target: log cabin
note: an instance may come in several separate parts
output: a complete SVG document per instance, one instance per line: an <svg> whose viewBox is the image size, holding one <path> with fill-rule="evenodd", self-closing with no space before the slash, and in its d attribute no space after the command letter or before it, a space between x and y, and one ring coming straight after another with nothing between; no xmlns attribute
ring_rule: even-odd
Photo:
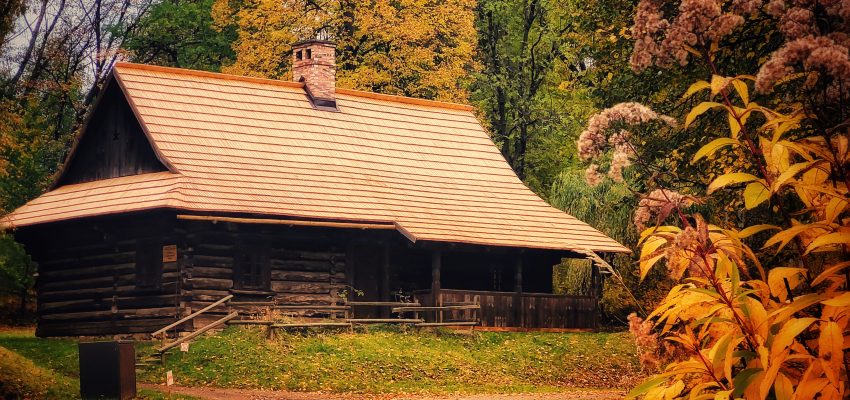
<svg viewBox="0 0 850 400"><path fill-rule="evenodd" d="M389 301L411 295L426 305L479 302L481 326L533 328L595 328L599 291L582 296L553 295L553 267L566 257L582 257L583 250L604 253L628 252L625 247L583 222L547 204L515 175L469 106L339 88L335 87L335 47L330 41L310 40L292 46L292 82L128 63L117 63L49 191L4 217L3 224L27 250L37 265L38 336L65 336L150 333L224 297L234 295L234 304L333 305L354 297L366 301ZM198 321L181 325L182 330L198 329ZM378 316L382 309L366 309L361 312Z"/></svg>

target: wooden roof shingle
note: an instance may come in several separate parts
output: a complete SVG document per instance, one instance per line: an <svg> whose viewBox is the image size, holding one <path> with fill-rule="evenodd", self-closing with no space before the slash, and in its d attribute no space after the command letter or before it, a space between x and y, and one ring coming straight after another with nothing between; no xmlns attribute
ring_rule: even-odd
<svg viewBox="0 0 850 400"><path fill-rule="evenodd" d="M389 223L394 224L412 240L567 250L628 251L625 247L583 222L547 204L519 180L477 120L470 106L405 98L341 89L337 90L338 113L313 109L301 84L119 62L113 73L157 153L171 171L123 177L57 187L8 215L8 225L23 226L68 219L157 208L168 208L213 214L246 213L292 218Z"/></svg>

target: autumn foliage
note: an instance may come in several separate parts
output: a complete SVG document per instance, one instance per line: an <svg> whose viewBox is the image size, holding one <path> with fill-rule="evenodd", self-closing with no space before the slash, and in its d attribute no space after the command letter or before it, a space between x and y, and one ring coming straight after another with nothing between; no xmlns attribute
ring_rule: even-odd
<svg viewBox="0 0 850 400"><path fill-rule="evenodd" d="M289 56L292 44L321 32L334 40L337 47L337 85L341 87L449 101L465 101L468 95L467 87L474 67L472 56L476 47L473 8L476 2L469 0L433 1L372 1L328 0L316 1L294 0L216 0L212 12L214 20L222 28L235 26L238 36L233 45L236 57L234 64L222 68L224 72L242 75L287 79L290 75Z"/></svg>
<svg viewBox="0 0 850 400"><path fill-rule="evenodd" d="M638 5L633 30L635 46L631 60L633 69L705 68L707 78L693 83L679 102L692 103L678 127L660 127L656 129L683 129L703 139L703 146L688 154L689 161L705 170L704 191L679 192L676 187L656 187L644 196L635 214L635 224L642 226L639 269L642 278L663 261L670 276L678 282L645 321L633 317L631 324L650 364L662 365L652 356L663 346L674 346L657 374L630 392L630 397L709 399L713 398L840 399L849 397L848 376L850 337L850 158L848 125L850 9L841 1L742 1L687 0L676 2L644 0ZM722 65L720 54L735 45L728 40L741 26L772 18L784 40L765 58L759 71L741 71L727 75L720 71L735 71L736 65ZM649 124L658 113L631 105L612 109L640 110L640 117L606 110L603 115L619 117L600 126L597 116L578 144L594 162L587 173L592 182L602 151L619 151L612 138L621 135L620 125ZM695 212L696 205L710 201L712 197L728 198L732 206L740 205L739 213L755 213L765 220L716 218L711 211ZM609 158L609 171L619 168L617 158ZM628 145L639 149L642 143L632 140ZM617 180L621 173L608 173Z"/></svg>

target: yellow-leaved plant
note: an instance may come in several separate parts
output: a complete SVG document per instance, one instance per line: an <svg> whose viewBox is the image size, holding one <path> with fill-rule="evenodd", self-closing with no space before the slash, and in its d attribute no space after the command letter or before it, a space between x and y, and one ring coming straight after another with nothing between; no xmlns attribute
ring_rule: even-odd
<svg viewBox="0 0 850 400"><path fill-rule="evenodd" d="M687 271L687 276L648 317L666 340L674 341L684 355L630 392L629 396L655 399L840 399L850 397L847 350L850 345L850 260L850 212L848 135L846 129L812 130L814 116L795 103L774 110L750 100L750 85L755 79L751 76L726 77L714 75L710 81L698 81L686 92L686 98L707 92L708 100L695 106L684 119L686 129L710 110L718 111L728 126L728 135L708 141L694 156L694 162L722 162L718 150L736 146L749 160L743 168L728 162L721 169L728 172L714 178L708 186L708 195L729 191L739 191L747 210L768 203L778 215L786 217L783 226L755 225L739 229L709 224L699 214L687 215L681 206L671 201L666 211L678 224L651 227L641 233L639 270L642 278L663 258L671 271ZM766 238L761 249L750 248L754 236ZM759 257L775 254L770 268L763 267Z"/></svg>

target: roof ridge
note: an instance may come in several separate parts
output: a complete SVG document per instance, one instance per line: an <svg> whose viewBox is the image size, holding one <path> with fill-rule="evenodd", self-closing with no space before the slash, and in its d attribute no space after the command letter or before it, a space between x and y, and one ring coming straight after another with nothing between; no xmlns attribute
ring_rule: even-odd
<svg viewBox="0 0 850 400"><path fill-rule="evenodd" d="M296 88L303 88L304 84L300 82L296 82L265 78L247 76L180 68L125 62L119 62L115 64L115 68L125 68L141 70L167 72L183 75L215 78L227 80L239 81L273 85L278 86ZM467 111L475 110L471 105L465 104L417 98L413 97L385 94L354 89L338 88L335 91L340 94L373 99L400 103L421 105L439 108Z"/></svg>
<svg viewBox="0 0 850 400"><path fill-rule="evenodd" d="M117 62L114 67L117 68L125 68L141 70L166 72L184 75L216 78L221 79L266 84L294 88L303 88L304 84L300 82L287 81L274 79L222 73L190 69L126 62Z"/></svg>
<svg viewBox="0 0 850 400"><path fill-rule="evenodd" d="M341 94L387 101L428 106L466 111L470 111L475 110L473 106L466 104L433 100L404 96L378 93L353 89L337 88L336 92Z"/></svg>

